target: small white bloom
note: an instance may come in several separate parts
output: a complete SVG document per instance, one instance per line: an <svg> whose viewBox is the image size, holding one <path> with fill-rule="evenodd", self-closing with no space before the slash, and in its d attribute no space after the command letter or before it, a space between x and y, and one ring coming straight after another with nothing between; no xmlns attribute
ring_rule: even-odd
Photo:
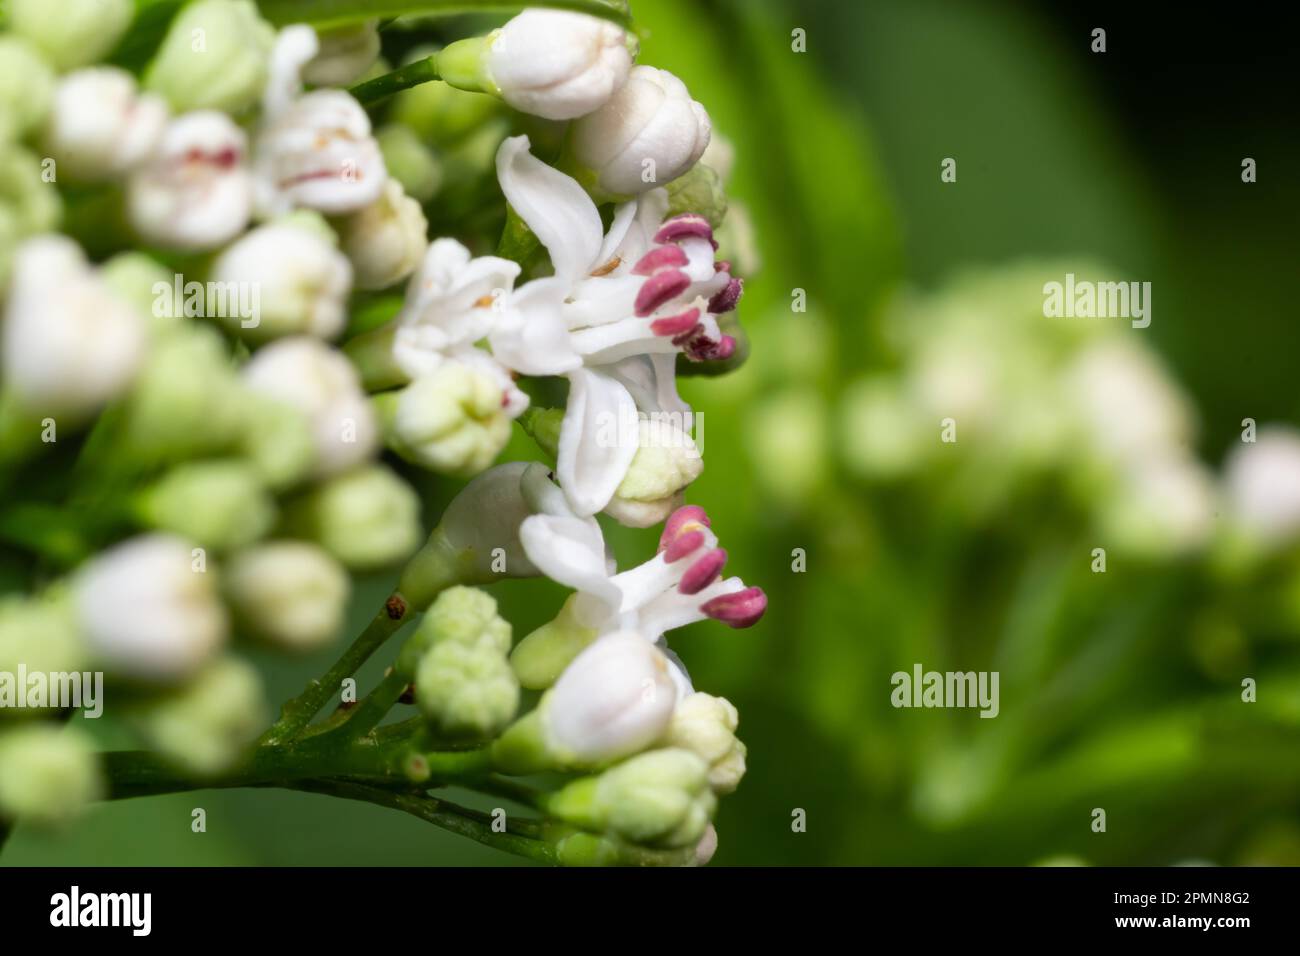
<svg viewBox="0 0 1300 956"><path fill-rule="evenodd" d="M302 69L302 79L315 86L347 86L360 79L378 59L381 47L377 20L317 32L319 51Z"/></svg>
<svg viewBox="0 0 1300 956"><path fill-rule="evenodd" d="M81 623L90 648L114 673L142 679L168 681L183 679L196 671L227 639L227 615L217 596L215 570L198 565L188 543L167 535L148 535L127 540L96 557L79 575L74 591Z"/></svg>
<svg viewBox="0 0 1300 956"><path fill-rule="evenodd" d="M517 110L555 120L571 119L597 110L626 80L634 57L626 32L611 22L581 14L533 8L514 17L490 38L486 58L486 72L504 100Z"/></svg>
<svg viewBox="0 0 1300 956"><path fill-rule="evenodd" d="M64 77L57 86L45 134L45 143L60 172L66 172L70 178L86 181L100 181L120 177L144 160L162 136L169 112L165 100L153 94L139 92L133 77L125 71L112 67L97 67L79 70Z"/></svg>
<svg viewBox="0 0 1300 956"><path fill-rule="evenodd" d="M149 160L133 172L128 184L127 205L131 224L146 240L181 250L206 250L222 245L244 230L250 219L252 207L252 181L245 163L248 142L244 133L226 114L204 110L185 114L168 124L158 146Z"/></svg>
<svg viewBox="0 0 1300 956"><path fill-rule="evenodd" d="M408 277L419 265L429 244L427 237L428 224L420 203L405 194L400 183L390 178L379 200L338 223L342 249L354 267L356 288L368 290L385 289Z"/></svg>
<svg viewBox="0 0 1300 956"><path fill-rule="evenodd" d="M641 64L633 68L625 84L602 107L576 121L572 129L572 154L583 166L597 173L597 186L613 195L635 195L677 179L699 160L710 142L711 122L703 106L692 99L684 83L670 72Z"/></svg>
<svg viewBox="0 0 1300 956"><path fill-rule="evenodd" d="M126 390L144 359L147 334L145 317L115 296L72 240L54 235L30 238L16 250L3 330L3 368L5 384L25 407L44 414L66 414L77 418L91 413Z"/></svg>
<svg viewBox="0 0 1300 956"><path fill-rule="evenodd" d="M1205 544L1214 530L1214 520L1219 504L1217 489L1209 472L1196 460L1180 455L1141 461L1122 475L1116 488L1103 504L1101 519L1104 535L1119 548L1151 559L1162 559L1194 551Z"/></svg>
<svg viewBox="0 0 1300 956"><path fill-rule="evenodd" d="M598 765L641 751L659 739L670 724L679 693L672 675L673 666L659 649L635 633L621 632L602 637L583 651L569 665L543 700L540 709L542 734L548 749L576 765Z"/></svg>
<svg viewBox="0 0 1300 956"><path fill-rule="evenodd" d="M378 433L373 413L351 364L338 352L316 339L308 337L292 337L278 340L258 350L244 369L245 382L255 391L289 404L304 414L311 424L315 445L317 475L333 475L370 459L378 448Z"/></svg>
<svg viewBox="0 0 1300 956"><path fill-rule="evenodd" d="M381 151L373 136L369 117L354 97L339 89L322 89L302 94L300 70L318 51L317 35L307 26L293 26L281 31L272 54L271 75L264 100L262 125L256 139L255 160L256 207L259 215L270 218L300 206L333 215L355 212L377 201L388 178Z"/></svg>
<svg viewBox="0 0 1300 956"><path fill-rule="evenodd" d="M329 644L340 632L343 625L350 586L347 573L335 559L318 547L304 541L286 540L268 542L237 554L231 559L225 574L225 586L238 620L266 639L293 650L310 650Z"/></svg>
<svg viewBox="0 0 1300 956"><path fill-rule="evenodd" d="M316 230L292 223L273 223L253 229L222 252L213 263L209 279L229 289L247 288L257 294L251 298L257 305L257 314L249 317L227 308L229 314L217 316L232 329L258 342L293 334L304 334L332 340L345 326L347 298L351 286L352 268L347 258Z"/></svg>
<svg viewBox="0 0 1300 956"><path fill-rule="evenodd" d="M1266 542L1274 543L1286 540L1300 533L1300 432L1286 425L1261 428L1254 443L1244 443L1230 455L1226 465L1226 489L1230 510L1243 529Z"/></svg>

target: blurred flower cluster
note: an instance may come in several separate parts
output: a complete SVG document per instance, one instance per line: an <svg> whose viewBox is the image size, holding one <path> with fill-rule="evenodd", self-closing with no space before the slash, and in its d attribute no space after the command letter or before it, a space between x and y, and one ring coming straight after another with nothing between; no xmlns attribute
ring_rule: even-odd
<svg viewBox="0 0 1300 956"><path fill-rule="evenodd" d="M462 811L478 840L552 863L698 863L712 855L715 796L734 790L746 768L732 704L696 690L664 634L706 617L745 628L765 613L765 593L721 572L727 558L704 510L683 500L703 465L691 408L677 395L678 368L716 373L737 364L739 279L717 252L724 205L718 173L700 161L712 139L709 115L672 73L635 63L637 42L619 5L592 4L594 15L531 8L487 33L428 47L437 18L378 23L270 24L251 0L191 0L166 18L131 0L12 1L0 39L0 373L0 530L8 570L0 612L0 673L104 675L108 711L130 725L140 750L102 755L62 702L0 712L0 820L63 821L94 799L222 781L294 781L394 806L451 782L512 797L540 814L499 830ZM255 643L293 653L324 648L340 639L355 574L400 573L398 587L335 667L271 717L261 674L240 651ZM575 591L556 619L517 643L484 584L541 574ZM613 566L596 514L633 527L664 526L656 555L626 571ZM395 632L427 610L377 688L349 698L357 668ZM426 526L420 492L425 475L473 480ZM518 421L547 462L497 464ZM379 726L400 703L416 705L419 716ZM549 783L534 789L508 779L538 773Z"/></svg>

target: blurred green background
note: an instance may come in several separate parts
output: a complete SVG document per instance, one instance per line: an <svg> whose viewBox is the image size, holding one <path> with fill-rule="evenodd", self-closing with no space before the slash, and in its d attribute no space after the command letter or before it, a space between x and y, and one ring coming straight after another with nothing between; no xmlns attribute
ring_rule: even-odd
<svg viewBox="0 0 1300 956"><path fill-rule="evenodd" d="M924 352L929 330L957 312L998 351L1032 338L1042 281L1105 262L1108 276L1153 282L1153 325L1139 332L1116 320L1113 333L1157 352L1200 423L1189 451L1216 470L1247 418L1294 423L1300 416L1293 328L1300 190L1281 171L1298 156L1295 117L1275 112L1268 54L1235 54L1210 38L1111 21L1107 54L1089 53L1089 20L1038 5L947 0L633 0L647 62L680 74L735 151L727 242L749 274L740 314L753 346L750 361L732 378L690 381L683 391L705 418L705 472L688 496L708 509L736 573L769 592L769 614L748 632L704 622L673 635L698 687L736 703L751 768L738 793L720 802L718 864L1024 864L1060 859L1097 864L1300 863L1300 561L1292 550L1244 567L1199 553L1118 552L1103 576L1088 569L1106 496L1069 444L1023 467L1015 443L993 460L935 460L883 472L852 411L864 375L895 382ZM17 831L0 862L19 864L511 865L514 860L378 807L274 790L208 792L101 805L64 835ZM1001 671L1001 715L890 707L890 675L920 662L928 669ZM508 582L492 589L520 635L551 618L564 595L546 582ZM259 658L280 701L329 663L333 652L300 661ZM612 533L620 564L638 563L654 549L652 533ZM1018 406L1055 407L1051 367L1018 391ZM354 620L358 629L392 581L367 581ZM1241 183L1241 157L1258 159L1260 182ZM1243 676L1259 681L1259 702L1240 702ZM207 833L190 832L191 808L207 809ZM957 159L957 182L940 182L943 158ZM431 516L455 488L431 488ZM1107 832L1091 830L1095 807L1107 811ZM806 833L791 829L794 810L806 811ZM793 30L805 30L806 52L792 50ZM791 310L800 289L808 309Z"/></svg>

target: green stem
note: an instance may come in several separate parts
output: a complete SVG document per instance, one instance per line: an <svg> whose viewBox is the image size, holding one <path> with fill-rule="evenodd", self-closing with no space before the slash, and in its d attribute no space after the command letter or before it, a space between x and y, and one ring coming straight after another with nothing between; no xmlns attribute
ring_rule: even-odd
<svg viewBox="0 0 1300 956"><path fill-rule="evenodd" d="M321 678L313 680L303 692L283 705L280 718L263 736L260 743L267 745L283 744L296 738L304 731L312 719L334 694L338 693L344 679L353 676L378 648L401 627L407 618L408 604L400 593L394 592L384 606L340 658Z"/></svg>
<svg viewBox="0 0 1300 956"><path fill-rule="evenodd" d="M435 54L412 62L394 71L353 86L349 91L358 101L364 104L372 103L406 89L428 82L439 80L441 76Z"/></svg>
<svg viewBox="0 0 1300 956"><path fill-rule="evenodd" d="M543 863L554 865L559 863L554 846L550 843L509 832L495 832L492 827L492 817L441 799L423 795L398 792L351 782L320 780L302 780L290 788L372 803L407 813L447 830L488 846Z"/></svg>
<svg viewBox="0 0 1300 956"><path fill-rule="evenodd" d="M390 669L381 681L352 713L343 725L345 734L358 737L367 734L381 722L409 686L408 680L394 669Z"/></svg>

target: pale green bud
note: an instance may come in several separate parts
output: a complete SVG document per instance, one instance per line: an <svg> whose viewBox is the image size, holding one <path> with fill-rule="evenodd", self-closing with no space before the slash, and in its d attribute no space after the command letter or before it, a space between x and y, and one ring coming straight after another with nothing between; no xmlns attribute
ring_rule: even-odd
<svg viewBox="0 0 1300 956"><path fill-rule="evenodd" d="M203 777L218 774L238 762L256 739L266 720L267 708L261 678L256 668L241 659L226 656L208 665L190 681L175 691L144 702L133 714L133 721L151 746L188 772Z"/></svg>
<svg viewBox="0 0 1300 956"><path fill-rule="evenodd" d="M8 27L37 47L60 72L100 60L111 51L125 32L134 15L133 0L61 0L57 4L44 0L9 0Z"/></svg>
<svg viewBox="0 0 1300 956"><path fill-rule="evenodd" d="M394 179L389 179L379 200L355 213L337 221L342 251L352 264L355 285L358 289L375 290L388 288L410 275L421 262L428 244L427 234L428 224L419 202L404 194L401 183Z"/></svg>
<svg viewBox="0 0 1300 956"><path fill-rule="evenodd" d="M491 738L512 719L518 707L520 688L503 652L488 639L480 642L446 641L434 645L421 659L416 674L415 683L417 704L426 717L445 735Z"/></svg>
<svg viewBox="0 0 1300 956"><path fill-rule="evenodd" d="M295 504L291 520L292 526L318 542L349 568L359 570L390 566L411 555L421 543L420 502L414 490L390 469L381 465L371 465L356 469L329 480L314 488Z"/></svg>
<svg viewBox="0 0 1300 956"><path fill-rule="evenodd" d="M277 491L289 488L308 477L316 466L316 446L309 421L303 413L291 405L260 395L250 394L245 397L248 406L243 433L238 448L249 460L267 486Z"/></svg>
<svg viewBox="0 0 1300 956"><path fill-rule="evenodd" d="M178 324L174 330L157 339L127 397L125 416L128 443L148 460L174 460L227 449L239 440L245 427L247 407L239 381L217 331L192 323Z"/></svg>
<svg viewBox="0 0 1300 956"><path fill-rule="evenodd" d="M500 101L493 97L458 89L446 82L422 84L401 92L393 100L391 116L395 126L410 130L425 142L438 146L446 146L457 142L504 112ZM403 62L409 63L437 53L436 47L424 46L412 51Z"/></svg>
<svg viewBox="0 0 1300 956"><path fill-rule="evenodd" d="M21 664L30 672L54 673L84 670L89 656L77 626L74 610L66 592L61 590L38 597L10 595L0 599L0 673L16 674ZM0 718L9 715L9 711L0 706Z"/></svg>
<svg viewBox="0 0 1300 956"><path fill-rule="evenodd" d="M379 57L381 45L376 20L318 31L319 51L302 69L302 78L306 83L317 86L347 86L357 81L367 73Z"/></svg>
<svg viewBox="0 0 1300 956"><path fill-rule="evenodd" d="M597 637L596 629L584 626L578 621L575 610L581 596L575 593L568 598L555 619L527 635L515 648L511 655L511 664L522 686L531 689L540 690L550 687L574 658Z"/></svg>
<svg viewBox="0 0 1300 956"><path fill-rule="evenodd" d="M697 478L703 471L703 459L694 441L684 430L664 421L643 418L639 423L639 445L626 474L616 491L616 496L629 501L648 503L670 498Z"/></svg>
<svg viewBox="0 0 1300 956"><path fill-rule="evenodd" d="M448 588L440 593L398 656L397 670L412 679L419 661L430 648L440 643L483 644L502 657L509 653L512 640L511 624L498 615L496 601L487 593L477 588L456 585Z"/></svg>
<svg viewBox="0 0 1300 956"><path fill-rule="evenodd" d="M0 142L22 138L42 123L49 110L53 95L55 74L29 43L15 36L0 36Z"/></svg>
<svg viewBox="0 0 1300 956"><path fill-rule="evenodd" d="M174 20L160 49L146 71L144 81L146 88L162 94L178 112L209 108L237 114L258 102L267 81L269 58L275 35L273 28L261 19L252 0L200 0L186 6Z"/></svg>
<svg viewBox="0 0 1300 956"><path fill-rule="evenodd" d="M666 745L692 751L708 764L708 782L716 794L733 793L744 775L746 768L746 746L734 735L738 724L737 708L725 699L698 692L678 702L665 741Z"/></svg>
<svg viewBox="0 0 1300 956"><path fill-rule="evenodd" d="M667 185L670 200L667 216L671 217L684 214L694 214L704 217L715 230L721 228L728 209L728 202L721 178L713 168L703 162L698 162L685 173Z"/></svg>
<svg viewBox="0 0 1300 956"><path fill-rule="evenodd" d="M231 459L179 464L139 496L136 505L141 521L154 529L173 532L206 547L227 550L246 546L266 535L276 519L276 505L253 467L244 461Z"/></svg>
<svg viewBox="0 0 1300 956"><path fill-rule="evenodd" d="M405 193L422 203L430 201L438 192L442 182L442 170L440 162L434 152L422 142L412 129L400 123L391 123L380 128L375 135L390 176L400 183ZM445 86L438 83L427 83L406 92L412 93L425 89ZM491 103L490 98L476 97Z"/></svg>
<svg viewBox="0 0 1300 956"><path fill-rule="evenodd" d="M12 144L0 143L0 212L7 212L8 226L2 231L10 233L16 239L57 229L62 216L62 205L56 185L43 176L44 168L40 160L26 149Z"/></svg>
<svg viewBox="0 0 1300 956"><path fill-rule="evenodd" d="M91 738L76 729L42 722L20 726L0 733L0 817L12 820L22 819L46 826L62 824L77 816L104 792L97 757Z"/></svg>
<svg viewBox="0 0 1300 956"><path fill-rule="evenodd" d="M564 821L598 832L604 832L638 844L672 848L693 847L703 838L716 806L716 799L708 783L708 767L701 758L687 750L670 748L638 755L596 776L574 781L549 796L546 801L546 812Z"/></svg>
<svg viewBox="0 0 1300 956"><path fill-rule="evenodd" d="M351 580L335 559L317 546L302 541L272 541L235 554L225 565L223 579L225 589L238 623L260 637L292 650L308 650L327 645L337 637L343 627Z"/></svg>
<svg viewBox="0 0 1300 956"><path fill-rule="evenodd" d="M184 312L184 300L177 302L174 294L159 294L164 287L174 290L175 274L146 254L134 250L115 255L101 266L101 276L108 285L123 301L135 306L141 314L151 316L153 329L162 334L175 327Z"/></svg>
<svg viewBox="0 0 1300 956"><path fill-rule="evenodd" d="M418 379L398 392L382 393L373 400L382 422L386 445L408 461L437 472L462 476L474 475L488 467L509 441L510 420L504 412L502 389L489 375L456 362L445 362L428 375Z"/></svg>

